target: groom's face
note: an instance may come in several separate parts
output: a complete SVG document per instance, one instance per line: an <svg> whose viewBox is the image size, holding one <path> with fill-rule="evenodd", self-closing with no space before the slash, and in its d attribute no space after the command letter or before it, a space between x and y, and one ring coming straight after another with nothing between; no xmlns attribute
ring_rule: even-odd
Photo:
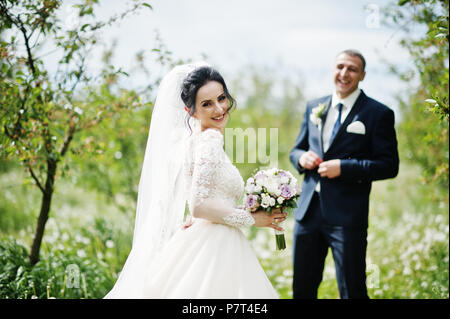
<svg viewBox="0 0 450 319"><path fill-rule="evenodd" d="M344 53L337 56L335 63L334 72L334 81L337 94L342 98L345 98L357 89L360 81L364 80L365 72L363 69L363 64L360 58L356 56L351 56Z"/></svg>

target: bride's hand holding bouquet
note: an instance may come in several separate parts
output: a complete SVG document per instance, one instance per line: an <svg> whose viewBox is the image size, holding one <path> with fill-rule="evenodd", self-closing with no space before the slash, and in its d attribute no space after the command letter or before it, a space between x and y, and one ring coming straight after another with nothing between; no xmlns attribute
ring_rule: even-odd
<svg viewBox="0 0 450 319"><path fill-rule="evenodd" d="M245 208L252 213L255 218L255 227L259 220L270 223L262 226L267 226L275 229L276 244L277 250L282 250L286 248L286 244L284 234L284 230L279 226L286 219L287 211L293 208L297 207L296 202L301 192L300 187L295 177L289 171L285 171L277 168L270 168L272 169L258 171L254 176L248 179L245 187L246 193L244 200ZM265 218L257 216L259 215L266 215Z"/></svg>

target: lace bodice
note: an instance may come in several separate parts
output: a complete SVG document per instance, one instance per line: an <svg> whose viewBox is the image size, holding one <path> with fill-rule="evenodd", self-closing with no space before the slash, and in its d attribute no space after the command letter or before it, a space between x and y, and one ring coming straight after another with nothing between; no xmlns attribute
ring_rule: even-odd
<svg viewBox="0 0 450 319"><path fill-rule="evenodd" d="M191 214L195 217L200 217L214 221L220 220L230 225L237 226L246 226L254 224L253 216L244 210L237 207L238 202L244 190L244 182L237 168L233 165L223 149L223 135L218 131L214 129L207 129L207 130L193 134L190 139L187 150L187 160L185 168L189 189L188 203Z"/></svg>

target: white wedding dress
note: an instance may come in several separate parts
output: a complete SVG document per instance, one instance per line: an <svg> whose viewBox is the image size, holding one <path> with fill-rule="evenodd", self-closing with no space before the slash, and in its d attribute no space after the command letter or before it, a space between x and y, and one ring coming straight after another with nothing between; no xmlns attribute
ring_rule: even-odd
<svg viewBox="0 0 450 319"><path fill-rule="evenodd" d="M185 166L185 172L189 187L189 208L193 218L193 224L185 229L181 227L170 239L153 261L151 267L146 275L143 293L143 298L211 299L216 298L225 299L246 298L250 299L263 298L271 299L278 298L278 294L267 277L246 237L238 227L247 227L254 223L253 216L236 206L244 190L244 183L237 169L230 161L223 149L223 136L218 130L208 129L202 132L196 132L189 138Z"/></svg>

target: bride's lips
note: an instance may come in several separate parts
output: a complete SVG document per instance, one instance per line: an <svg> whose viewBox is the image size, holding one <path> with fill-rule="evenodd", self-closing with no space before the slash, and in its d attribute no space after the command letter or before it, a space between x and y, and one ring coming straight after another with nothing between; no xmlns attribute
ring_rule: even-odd
<svg viewBox="0 0 450 319"><path fill-rule="evenodd" d="M226 113L222 114L223 115L217 117L213 117L212 120L214 120L216 122L222 122L225 118L227 113Z"/></svg>

